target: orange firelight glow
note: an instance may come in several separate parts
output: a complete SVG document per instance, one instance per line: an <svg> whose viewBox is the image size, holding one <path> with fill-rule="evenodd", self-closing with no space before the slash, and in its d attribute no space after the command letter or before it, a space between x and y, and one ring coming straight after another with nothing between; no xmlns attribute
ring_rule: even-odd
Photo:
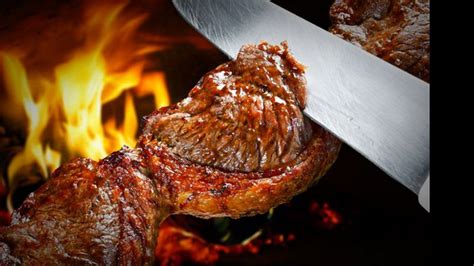
<svg viewBox="0 0 474 266"><path fill-rule="evenodd" d="M13 158L8 166L8 175L10 188L15 186L25 174L33 168L45 179L48 175L63 162L79 155L97 160L118 149L123 145L134 146L138 127L137 115L134 98L153 95L156 108L168 105L170 101L166 85L165 74L159 71L144 71L147 60L146 56L163 48L159 45L141 44L135 36L137 30L147 16L143 14L125 15L123 10L127 3L99 3L87 5L84 14L84 24L76 30L84 42L71 51L57 51L68 55L65 61L52 66L49 70L32 68L22 62L27 60L21 52L4 50L0 51L0 72L3 76L5 90L0 106L2 114L9 120L23 125L27 133L26 142L22 150ZM118 100L116 104L123 104L123 117L120 121L115 115L104 118L103 107L106 103Z"/></svg>

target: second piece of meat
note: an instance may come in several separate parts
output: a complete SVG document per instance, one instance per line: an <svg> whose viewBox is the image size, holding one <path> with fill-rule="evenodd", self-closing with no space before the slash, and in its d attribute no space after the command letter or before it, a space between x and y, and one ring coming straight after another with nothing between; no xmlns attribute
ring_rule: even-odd
<svg viewBox="0 0 474 266"><path fill-rule="evenodd" d="M336 0L330 10L330 16L333 23L330 29L331 32L402 69L407 71L420 78L429 82L430 76L430 0Z"/></svg>

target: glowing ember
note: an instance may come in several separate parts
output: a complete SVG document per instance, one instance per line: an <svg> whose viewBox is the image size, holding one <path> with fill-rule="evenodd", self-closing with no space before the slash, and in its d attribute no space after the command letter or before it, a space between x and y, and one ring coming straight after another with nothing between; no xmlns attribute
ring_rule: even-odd
<svg viewBox="0 0 474 266"><path fill-rule="evenodd" d="M187 230L175 223L171 219L167 219L160 227L158 240L158 244L155 251L155 255L158 261L163 265L179 265L187 263L204 264L204 265L215 264L223 254L230 255L243 254L247 253L254 254L258 253L263 245L282 245L289 241L295 240L295 237L292 233L287 236L280 234L270 235L266 237L262 235L263 230L259 230L249 238L240 244L232 245L221 245L208 242L195 233Z"/></svg>
<svg viewBox="0 0 474 266"><path fill-rule="evenodd" d="M313 200L310 205L309 208L309 213L318 218L313 220L316 226L328 229L332 229L334 228L341 223L342 219L340 214L331 208L330 208L329 204L325 202L322 205L316 201Z"/></svg>
<svg viewBox="0 0 474 266"><path fill-rule="evenodd" d="M300 230L298 232L280 232L272 227L272 222L268 225L264 226L250 237L241 243L232 245L225 245L208 242L199 234L188 229L173 220L173 218L169 218L160 226L158 242L155 252L157 260L163 265L173 265L192 264L211 265L217 263L223 255L257 254L266 246L284 246L293 241L298 240L298 234L302 234L306 230ZM342 217L340 213L334 209L326 202L321 203L313 199L306 203L308 212L306 215L310 225L312 225L318 230L335 230L342 222ZM290 204L287 203L285 212L289 215L294 211Z"/></svg>

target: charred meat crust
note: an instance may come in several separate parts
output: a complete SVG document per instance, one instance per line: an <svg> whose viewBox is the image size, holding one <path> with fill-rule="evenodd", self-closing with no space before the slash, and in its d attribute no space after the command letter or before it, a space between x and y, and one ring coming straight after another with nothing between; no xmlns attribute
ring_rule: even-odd
<svg viewBox="0 0 474 266"><path fill-rule="evenodd" d="M333 23L330 29L331 32L404 70L424 80L429 82L430 76L429 72L430 58L430 0L336 0L330 10L330 16Z"/></svg>
<svg viewBox="0 0 474 266"><path fill-rule="evenodd" d="M135 263L141 265L150 265L154 259L154 250L159 222L168 212L165 206L161 204L156 189L152 180L143 175L140 170L144 165L140 150L123 149L98 162L87 159L80 158L63 165L54 172L51 179L28 197L14 213L11 225L0 229L0 245L5 249L0 251L0 264L18 264L33 265L37 264L94 265L103 265Z"/></svg>
<svg viewBox="0 0 474 266"><path fill-rule="evenodd" d="M272 169L292 162L303 150L311 138L312 132L311 122L304 116L302 110L306 101L306 82L302 65L297 62L289 52L286 43L279 45L271 45L263 42L259 45L245 45L240 51L235 61L223 64L205 75L191 91L186 99L173 106L156 111L145 119L144 134L153 134L159 145L166 146L172 152L193 162L229 171L251 172Z"/></svg>
<svg viewBox="0 0 474 266"><path fill-rule="evenodd" d="M223 64L205 75L191 91L187 98L175 105L157 110L145 119L144 130L138 145L145 153L153 178L160 190L160 194L167 198L173 213L184 213L204 218L230 216L235 218L267 212L271 208L288 201L291 197L304 191L320 177L334 163L341 145L339 140L303 116L302 110L306 100L306 83L303 66L297 62L289 52L285 42L280 45L263 44L243 46L235 61Z"/></svg>
<svg viewBox="0 0 474 266"><path fill-rule="evenodd" d="M236 218L264 213L271 208L287 202L294 196L304 191L319 179L330 167L336 160L341 144L337 138L321 128L315 126L313 137L305 150L289 165L264 171L248 173L226 171L194 163L173 153L165 146L157 145L156 141L142 142L140 146L145 152L153 178L157 184L161 195L165 196L172 207L172 213L187 214L204 218L228 216Z"/></svg>

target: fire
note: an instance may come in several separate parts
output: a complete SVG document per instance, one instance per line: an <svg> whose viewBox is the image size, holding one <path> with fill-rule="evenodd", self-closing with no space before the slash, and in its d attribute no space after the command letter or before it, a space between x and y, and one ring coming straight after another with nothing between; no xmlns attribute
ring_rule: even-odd
<svg viewBox="0 0 474 266"><path fill-rule="evenodd" d="M50 92L46 92L39 96L37 101L34 100L25 69L17 58L8 54L2 54L3 67L5 74L5 81L7 90L10 95L14 95L16 100L22 101L23 110L13 110L19 113L23 111L26 115L29 122L28 127L29 134L24 148L12 161L8 169L8 174L11 178L22 168L32 165L33 161L37 163L43 176L47 176L48 169L55 168L59 165L60 155L57 151L52 150L49 145L42 142L42 134L46 128L49 118L44 112L50 112L50 106L49 101L50 97L55 97Z"/></svg>
<svg viewBox="0 0 474 266"><path fill-rule="evenodd" d="M84 23L74 34L79 35L82 42L71 50L59 51L55 58L67 58L61 62L54 62L49 69L38 69L24 63L28 61L22 52L11 50L0 51L1 69L5 90L0 101L2 114L9 121L22 124L27 133L25 146L12 160L8 167L8 180L11 190L34 170L44 179L62 163L74 157L81 156L97 160L118 149L123 145L135 146L138 124L135 100L142 97L153 95L156 108L168 105L170 101L166 86L164 73L157 71L146 71L147 55L162 49L164 45L146 44L137 41L136 32L147 16L146 14L131 14L124 12L125 2L103 3L89 2L84 11ZM106 117L103 113L104 105L110 102L123 105L122 114Z"/></svg>

